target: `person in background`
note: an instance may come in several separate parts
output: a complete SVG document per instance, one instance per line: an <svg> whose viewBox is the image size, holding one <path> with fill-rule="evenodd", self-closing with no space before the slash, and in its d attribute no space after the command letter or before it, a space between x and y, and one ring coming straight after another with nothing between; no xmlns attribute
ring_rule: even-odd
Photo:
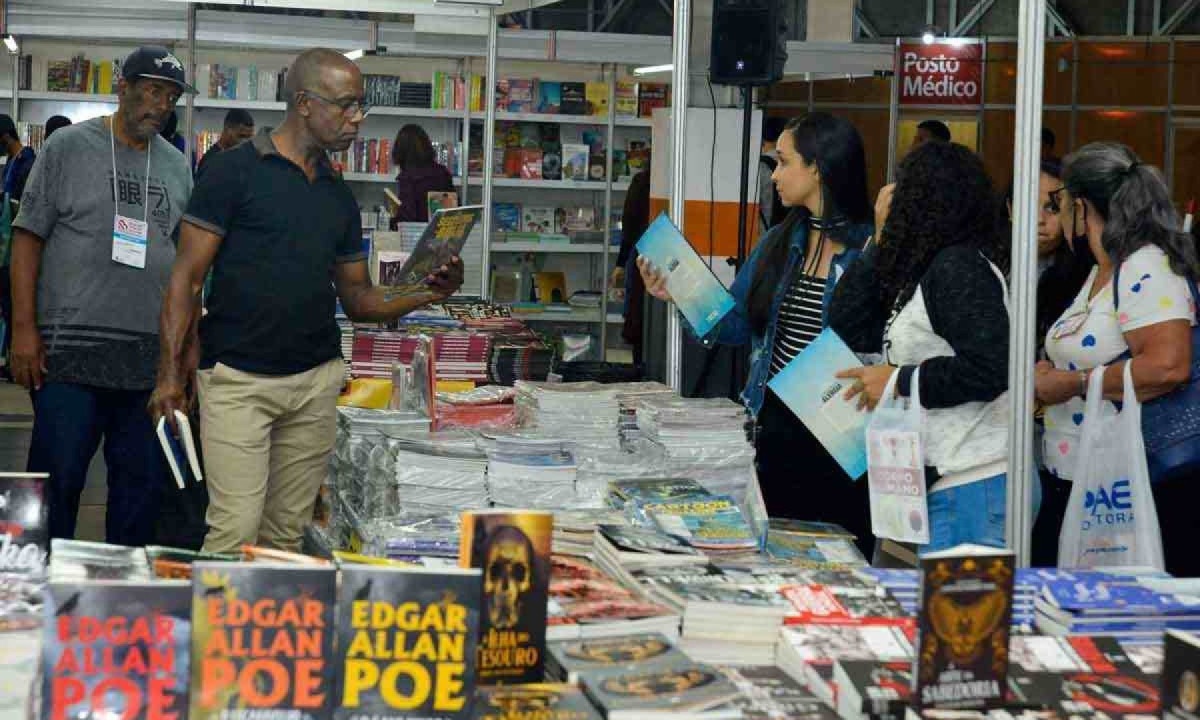
<svg viewBox="0 0 1200 720"><path fill-rule="evenodd" d="M763 121L763 135L758 168L758 184L755 202L757 203L760 227L760 236L766 233L773 226L783 221L787 212L772 180L772 176L778 163L776 142L786 122L783 118L767 117Z"/></svg>
<svg viewBox="0 0 1200 720"><path fill-rule="evenodd" d="M1055 194L1066 237L1085 238L1097 262L1075 299L1050 329L1044 342L1048 360L1038 362L1034 376L1038 400L1046 405L1043 457L1047 470L1066 481L1074 480L1080 429L1090 370L1106 364L1103 388L1105 401L1122 400L1124 366L1129 363L1137 395L1143 403L1169 393L1190 377L1194 312L1190 285L1200 277L1200 262L1190 236L1184 233L1160 171L1143 163L1127 146L1113 143L1090 143L1064 159L1063 186ZM1160 478L1153 486L1168 573L1189 577L1200 575L1200 557L1194 549L1194 510L1199 477ZM1114 287L1114 272L1120 267L1119 287ZM1114 291L1119 301L1119 314L1115 308ZM1106 412L1114 410L1106 401Z"/></svg>
<svg viewBox="0 0 1200 720"><path fill-rule="evenodd" d="M177 132L178 120L177 113L173 110L168 117L161 132L162 137L166 140L181 153L186 153L186 142L182 135Z"/></svg>
<svg viewBox="0 0 1200 720"><path fill-rule="evenodd" d="M50 536L73 539L80 496L85 485L89 464L103 438L107 473L106 540L111 543L138 546L153 542L161 495L170 482L166 463L146 407L155 376L158 318L163 292L175 254L175 234L193 184L188 162L159 134L182 92L195 92L185 83L183 65L164 47L145 45L126 57L117 86L118 106L114 115L88 120L57 132L43 147L26 185L14 232L12 275L14 304L13 371L15 380L32 392L34 420L27 470L49 473L48 495ZM136 228L129 228L127 240L118 244L113 234L118 217L124 227L145 221L147 236L142 243Z"/></svg>
<svg viewBox="0 0 1200 720"><path fill-rule="evenodd" d="M55 115L48 118L44 126L44 139L48 140L54 132L60 129L72 125L71 119L61 115Z"/></svg>
<svg viewBox="0 0 1200 720"><path fill-rule="evenodd" d="M4 172L3 195L6 206L0 214L0 244L0 310L3 316L4 330L0 343L0 355L6 359L2 374L11 380L11 366L7 359L11 340L12 310L12 298L10 276L12 218L16 213L30 172L37 156L33 149L21 143L15 124L9 115L3 114L0 118L0 143L7 160Z"/></svg>
<svg viewBox="0 0 1200 720"><path fill-rule="evenodd" d="M851 531L866 554L870 555L874 543L869 524L866 484L850 477L766 384L821 332L826 323L831 295L873 230L867 190L865 156L861 136L850 122L819 111L788 122L777 141L778 165L772 178L785 206L790 208L786 219L759 242L736 277L730 291L737 304L702 343L710 348L714 344L751 345L750 368L742 399L756 422L756 465L769 515L834 522ZM649 294L670 303L664 276L642 257L637 262Z"/></svg>
<svg viewBox="0 0 1200 720"><path fill-rule="evenodd" d="M1055 153L1056 139L1055 133L1050 128L1042 128L1041 133L1041 160L1043 163L1048 161L1061 162Z"/></svg>
<svg viewBox="0 0 1200 720"><path fill-rule="evenodd" d="M1072 242L1065 238L1059 213L1059 191L1062 187L1062 169L1060 161L1052 159L1041 161L1039 180L1039 215L1037 240L1038 270L1036 320L1037 358L1044 359L1044 339L1051 326L1074 300L1095 262L1086 242ZM1069 500L1071 485L1041 468L1042 504L1033 531L1032 550L1034 567L1052 567L1056 565L1059 528ZM1010 184L1007 195L1008 210L1011 221L1014 186ZM1039 421L1038 456L1040 465L1040 434L1043 430Z"/></svg>
<svg viewBox="0 0 1200 720"><path fill-rule="evenodd" d="M191 376L197 368L202 444L210 500L204 549L233 552L246 543L298 550L303 529L311 519L336 435L336 401L345 379L339 332L334 316L338 300L354 322L385 322L454 293L462 284L462 263L457 257L427 278L428 291L393 297L371 283L362 244L361 214L351 190L330 163L328 154L350 148L368 111L360 69L338 51L314 48L299 54L287 73L287 115L277 130L218 154L198 178L181 227L178 258L168 281L161 319L161 353L157 385L149 406L155 420L189 408ZM211 291L201 320L200 294L211 267Z"/></svg>
<svg viewBox="0 0 1200 720"><path fill-rule="evenodd" d="M948 126L944 123L938 120L929 119L918 124L916 133L913 140L911 148L914 149L930 141L950 142L952 138L951 132Z"/></svg>
<svg viewBox="0 0 1200 720"><path fill-rule="evenodd" d="M396 182L396 194L401 204L393 213L393 223L404 222L428 222L429 216L427 198L429 192L449 192L454 190L452 175L446 167L436 162L433 147L429 137L421 125L407 124L401 128L395 139L392 150L392 161L398 171Z"/></svg>
<svg viewBox="0 0 1200 720"><path fill-rule="evenodd" d="M626 194L622 214L622 240L612 277L612 287L623 287L625 295L623 314L622 339L633 347L633 361L636 366L643 362L643 335L646 288L636 264L638 256L636 245L649 225L650 205L650 173L647 168L634 175Z"/></svg>
<svg viewBox="0 0 1200 720"><path fill-rule="evenodd" d="M1005 276L1009 247L1003 209L980 158L958 143L926 142L909 153L898 168L898 184L883 189L877 206L878 238L847 271L833 296L828 323L856 353L883 353L883 364L847 369L837 376L854 380L845 397L859 397L859 406L874 409L895 373L897 396L912 397L915 376L923 409L930 543L919 548L924 554L966 543L1003 547L1005 543L1009 328Z"/></svg>
<svg viewBox="0 0 1200 720"><path fill-rule="evenodd" d="M255 123L252 115L244 109L235 108L228 111L225 116L221 135L201 158L197 165L196 171L197 175L204 170L208 162L220 152L229 149L254 136L255 132Z"/></svg>

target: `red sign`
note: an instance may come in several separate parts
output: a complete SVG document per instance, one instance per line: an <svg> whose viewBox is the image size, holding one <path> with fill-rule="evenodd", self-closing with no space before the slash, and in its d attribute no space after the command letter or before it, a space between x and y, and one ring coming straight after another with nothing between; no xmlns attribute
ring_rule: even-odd
<svg viewBox="0 0 1200 720"><path fill-rule="evenodd" d="M901 84L899 102L903 105L982 105L982 43L938 42L930 44L919 43L901 44L897 75Z"/></svg>

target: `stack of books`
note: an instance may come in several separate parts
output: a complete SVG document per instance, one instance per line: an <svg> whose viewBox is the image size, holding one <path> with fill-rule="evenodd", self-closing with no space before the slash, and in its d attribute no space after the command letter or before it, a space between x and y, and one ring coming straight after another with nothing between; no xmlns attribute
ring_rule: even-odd
<svg viewBox="0 0 1200 720"><path fill-rule="evenodd" d="M617 448L619 444L618 424L619 412L616 389L597 383L551 383L517 382L518 421L525 427L545 435L573 441L580 446L591 449Z"/></svg>
<svg viewBox="0 0 1200 720"><path fill-rule="evenodd" d="M654 632L674 639L678 637L679 615L663 605L645 600L585 560L554 554L551 579L547 634L549 640L607 637L642 632Z"/></svg>
<svg viewBox="0 0 1200 720"><path fill-rule="evenodd" d="M1200 595L1195 581L1139 576L1124 576L1094 571L1073 571L1070 579L1053 580L1045 583L1035 601L1037 629L1047 635L1064 635L1107 636L1122 640L1134 641L1160 638L1165 630L1200 631Z"/></svg>
<svg viewBox="0 0 1200 720"><path fill-rule="evenodd" d="M775 660L778 666L798 681L804 684L810 692L832 707L837 707L837 686L834 682L834 668L839 660L857 660L881 662L914 661L913 629L883 625L790 625L780 631Z"/></svg>
<svg viewBox="0 0 1200 720"><path fill-rule="evenodd" d="M495 505L503 507L534 507L548 509L569 508L575 504L577 467L573 445L569 442L514 436L495 436L487 449L489 491Z"/></svg>
<svg viewBox="0 0 1200 720"><path fill-rule="evenodd" d="M392 478L397 496L405 507L414 507L453 514L460 510L487 508L490 504L487 480L487 456L475 446L473 438L466 433L450 431L392 437L389 446L395 456L395 472Z"/></svg>
<svg viewBox="0 0 1200 720"><path fill-rule="evenodd" d="M747 416L741 404L722 398L705 399L657 396L644 398L638 408L637 423L645 437L663 447L666 454L668 470L672 475L696 478L713 493L729 495L741 501L750 485L754 483L754 449L746 433Z"/></svg>

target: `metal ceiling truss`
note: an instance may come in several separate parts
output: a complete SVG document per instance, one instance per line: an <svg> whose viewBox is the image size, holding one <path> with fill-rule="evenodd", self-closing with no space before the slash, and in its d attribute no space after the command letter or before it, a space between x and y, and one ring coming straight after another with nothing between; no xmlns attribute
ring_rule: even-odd
<svg viewBox="0 0 1200 720"><path fill-rule="evenodd" d="M1200 5L1200 0L1186 0L1167 20L1159 26L1156 21L1155 32L1156 35L1169 35L1173 33L1187 20L1191 17ZM1156 7L1156 16L1161 18L1161 10Z"/></svg>

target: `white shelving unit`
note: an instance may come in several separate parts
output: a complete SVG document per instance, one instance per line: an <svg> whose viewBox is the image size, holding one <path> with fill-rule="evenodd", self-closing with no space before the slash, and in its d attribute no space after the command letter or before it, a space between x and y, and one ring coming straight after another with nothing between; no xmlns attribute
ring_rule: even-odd
<svg viewBox="0 0 1200 720"><path fill-rule="evenodd" d="M604 254L604 248L601 243L575 244L562 242L556 243L524 242L502 242L492 242L491 249L492 253L509 253L582 254Z"/></svg>

